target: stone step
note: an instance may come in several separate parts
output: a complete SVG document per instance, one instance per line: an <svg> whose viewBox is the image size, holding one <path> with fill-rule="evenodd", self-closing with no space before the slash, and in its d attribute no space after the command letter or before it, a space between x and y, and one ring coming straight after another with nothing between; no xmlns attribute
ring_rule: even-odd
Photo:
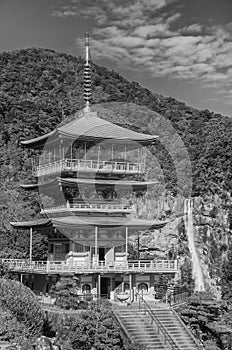
<svg viewBox="0 0 232 350"><path fill-rule="evenodd" d="M126 329L131 339L142 345L146 346L150 350L165 350L169 347L163 344L161 334L157 334L157 326L155 321L151 322L151 318L149 314L144 312L144 310L134 307L132 308L127 307L124 309L120 309L115 312L120 319L122 323ZM166 331L174 341L180 350L196 350L197 348L195 343L190 335L186 329L181 323L171 309L163 307L152 306L151 310L153 311L154 317L158 319L165 329Z"/></svg>

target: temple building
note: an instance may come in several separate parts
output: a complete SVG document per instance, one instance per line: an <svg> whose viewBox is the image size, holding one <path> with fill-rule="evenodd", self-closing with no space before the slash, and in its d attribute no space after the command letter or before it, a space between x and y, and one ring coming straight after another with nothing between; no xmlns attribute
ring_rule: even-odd
<svg viewBox="0 0 232 350"><path fill-rule="evenodd" d="M154 285L155 275L166 274L174 278L178 270L177 261L164 259L149 259L145 260L140 258L139 249L136 256L130 256L129 247L130 238L139 243L139 236L142 231L159 230L168 223L164 220L139 218L137 202L143 200L151 189L156 185L156 181L145 181L147 147L153 143L157 136L140 133L124 128L100 118L97 113L91 110L91 66L88 35L86 41L86 60L84 70L84 96L86 105L84 109L76 113L71 121L58 127L52 132L30 140L22 141L22 145L29 149L33 149L37 154L37 158L34 162L33 169L38 184L21 185L25 190L38 189L43 205L41 212L45 218L37 220L24 222L11 222L12 227L17 230L28 230L30 234L30 260L14 260L8 261L9 267L21 275L21 280L33 290L37 290L47 293L53 284L57 282L62 275L69 273L76 276L79 284L80 294L86 293L113 298L119 285L123 291L143 290L147 297L154 297ZM48 235L48 253L46 261L32 261L33 232L39 230Z"/></svg>

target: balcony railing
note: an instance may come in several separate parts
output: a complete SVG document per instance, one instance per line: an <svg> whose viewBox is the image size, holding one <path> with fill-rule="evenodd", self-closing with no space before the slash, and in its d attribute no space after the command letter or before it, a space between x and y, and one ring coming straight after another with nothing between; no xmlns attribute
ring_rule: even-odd
<svg viewBox="0 0 232 350"><path fill-rule="evenodd" d="M60 261L34 261L30 262L25 260L9 259L3 259L2 261L10 270L14 271L23 272L46 273L54 273L54 274L62 272L80 272L89 273L98 271L99 272L143 272L174 273L178 271L178 267L177 260L156 260L152 261L146 260L147 261L142 260L119 262L106 263L105 261L100 261L97 263L93 262L93 261L85 263L72 262Z"/></svg>
<svg viewBox="0 0 232 350"><path fill-rule="evenodd" d="M39 177L40 176L52 174L59 173L63 171L78 171L89 172L110 173L119 174L123 173L130 174L140 174L144 173L144 164L140 163L105 161L88 160L78 159L62 159L64 160L55 161L39 165L40 166L34 166L34 175Z"/></svg>
<svg viewBox="0 0 232 350"><path fill-rule="evenodd" d="M56 206L49 208L45 208L40 212L43 213L64 212L71 212L69 211L76 212L103 212L107 213L109 212L118 213L116 212L130 213L134 211L134 207L129 205L115 204L111 204L103 203L105 204L96 203L92 204L86 203L68 203L68 201L66 205L62 205Z"/></svg>

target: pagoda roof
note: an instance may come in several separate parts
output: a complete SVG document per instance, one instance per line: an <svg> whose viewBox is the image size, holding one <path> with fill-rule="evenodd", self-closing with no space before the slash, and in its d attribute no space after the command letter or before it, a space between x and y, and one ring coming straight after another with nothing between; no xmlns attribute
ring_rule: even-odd
<svg viewBox="0 0 232 350"><path fill-rule="evenodd" d="M45 143L49 138L52 142L59 137L62 137L70 139L89 140L99 141L106 140L114 140L114 142L129 143L133 141L141 144L146 145L153 141L159 136L154 136L146 134L136 132L131 130L112 123L104 119L99 118L96 112L81 111L81 112L75 114L76 118L75 119L59 127L53 131L49 133L42 136L25 141L21 141L22 144L28 147L38 147Z"/></svg>
<svg viewBox="0 0 232 350"><path fill-rule="evenodd" d="M146 181L124 180L115 180L91 178L60 178L58 177L50 181L44 183L30 184L22 184L21 187L25 189L32 189L38 187L51 187L58 184L68 184L72 185L77 184L86 184L95 185L114 186L112 185L125 186L140 187L149 186L153 186L159 182L155 181Z"/></svg>
<svg viewBox="0 0 232 350"><path fill-rule="evenodd" d="M146 220L134 218L122 217L90 217L74 216L54 218L51 219L54 226L57 227L68 227L87 226L110 227L118 227L122 226L133 227L159 228L165 226L167 223L167 221L150 220Z"/></svg>
<svg viewBox="0 0 232 350"><path fill-rule="evenodd" d="M144 181L126 180L112 180L106 179L86 178L62 178L57 180L61 182L61 183L74 184L78 183L83 184L89 184L106 185L110 185L129 186L149 186L154 185L158 183L157 181L151 182Z"/></svg>
<svg viewBox="0 0 232 350"><path fill-rule="evenodd" d="M86 226L109 227L118 227L122 226L133 227L143 227L147 229L150 228L160 228L166 225L168 221L151 220L147 220L127 217L92 217L76 216L72 215L72 216L61 217L45 219L38 219L33 221L15 222L10 223L13 227L18 228L25 228L47 226L53 226L57 228L75 228L79 226Z"/></svg>
<svg viewBox="0 0 232 350"><path fill-rule="evenodd" d="M54 130L51 132L43 135L29 140L21 141L21 144L29 147L36 147L40 145L40 144L44 144L48 139L49 138L56 133L56 130Z"/></svg>
<svg viewBox="0 0 232 350"><path fill-rule="evenodd" d="M51 224L51 220L49 219L36 219L34 220L28 221L24 221L10 222L11 225L16 228L27 228L34 227L45 226L49 226Z"/></svg>

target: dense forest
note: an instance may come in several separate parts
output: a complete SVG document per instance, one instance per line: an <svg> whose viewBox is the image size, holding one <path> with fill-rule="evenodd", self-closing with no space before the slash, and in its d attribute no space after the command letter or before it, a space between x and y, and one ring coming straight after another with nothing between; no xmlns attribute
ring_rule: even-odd
<svg viewBox="0 0 232 350"><path fill-rule="evenodd" d="M33 192L26 192L20 188L20 183L27 183L32 180L30 159L31 153L20 146L20 140L39 136L52 130L65 119L73 118L74 113L84 107L83 96L83 59L45 49L34 48L0 54L0 180L1 184L0 193L0 227L1 239L0 250L7 245L7 255L12 256L15 250L15 241L9 233L10 221L24 220L39 216L39 199L37 194ZM196 196L209 192L219 192L225 191L232 192L232 167L231 163L232 147L232 119L206 110L197 110L173 98L155 94L144 88L136 82L130 82L115 72L93 64L93 95L92 102L94 109L99 110L100 116L128 128L147 133L156 133L163 138L165 132L159 128L159 115L167 122L167 128L171 125L176 134L181 138L191 160L193 181L192 196ZM166 186L174 195L178 193L176 167L168 149L158 140L152 148L164 173ZM43 249L38 245L37 259ZM16 255L24 254L20 247ZM42 240L39 235L36 239L42 244ZM22 247L19 239L18 244ZM175 143L171 146L175 148Z"/></svg>

